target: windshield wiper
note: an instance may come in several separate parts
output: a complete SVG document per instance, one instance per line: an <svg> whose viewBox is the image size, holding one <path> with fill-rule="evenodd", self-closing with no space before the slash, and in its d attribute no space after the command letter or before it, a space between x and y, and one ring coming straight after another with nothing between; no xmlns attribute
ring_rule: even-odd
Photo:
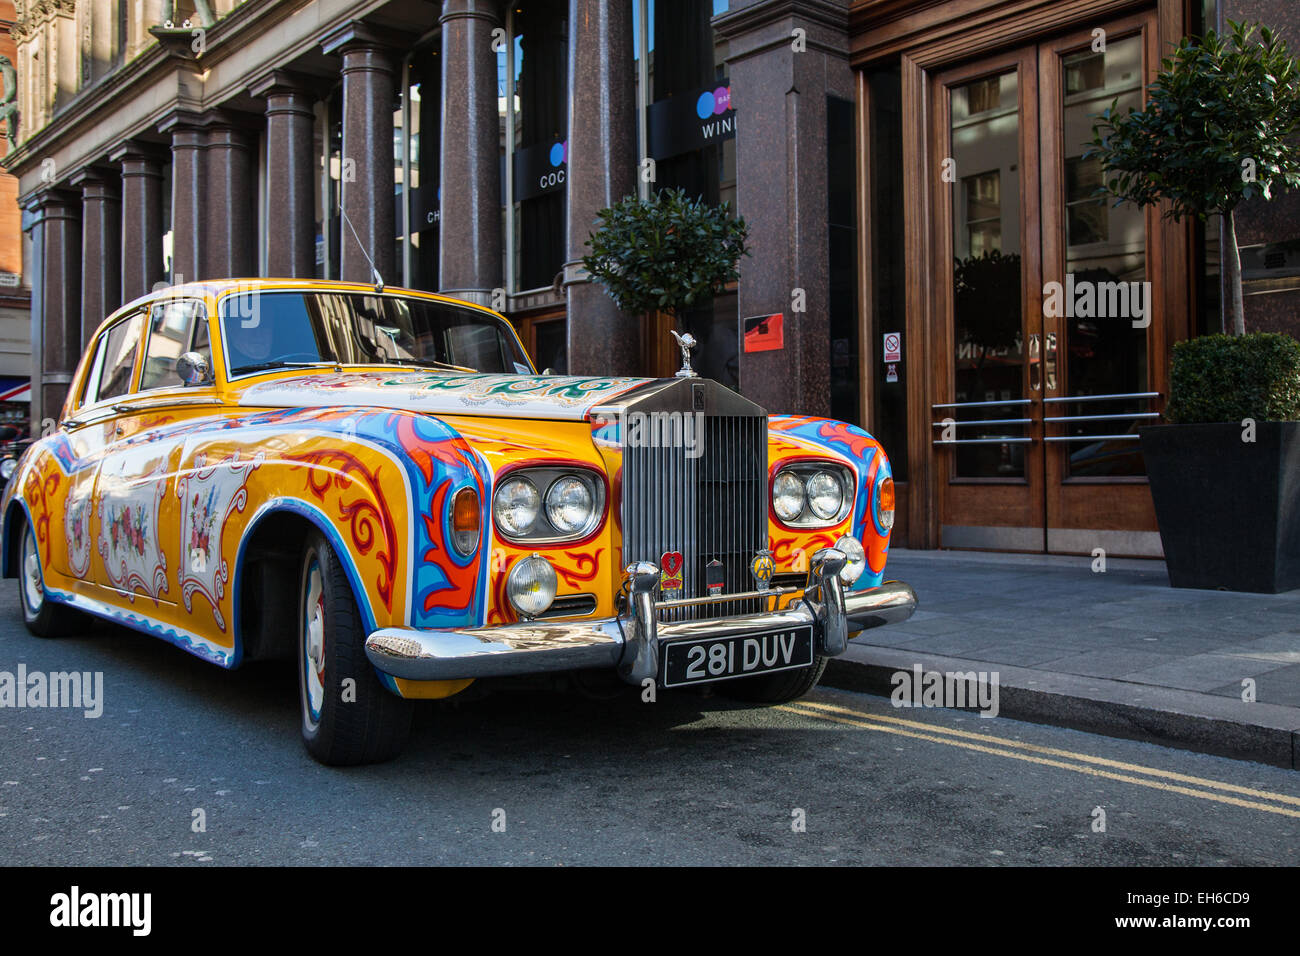
<svg viewBox="0 0 1300 956"><path fill-rule="evenodd" d="M235 375L278 368L303 368L335 364L334 362L323 360L312 362L274 360L264 362L244 365L233 368L230 374Z"/></svg>
<svg viewBox="0 0 1300 956"><path fill-rule="evenodd" d="M469 368L435 360L384 356L384 361L377 364L391 364L420 367L445 369L464 372L474 370Z"/></svg>

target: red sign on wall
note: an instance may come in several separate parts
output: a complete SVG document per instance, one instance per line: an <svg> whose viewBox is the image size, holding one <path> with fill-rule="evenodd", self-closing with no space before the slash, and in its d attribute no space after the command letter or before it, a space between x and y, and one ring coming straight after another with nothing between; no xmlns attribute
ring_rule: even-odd
<svg viewBox="0 0 1300 956"><path fill-rule="evenodd" d="M744 352L754 352L783 349L783 312L770 315L749 317L743 320Z"/></svg>

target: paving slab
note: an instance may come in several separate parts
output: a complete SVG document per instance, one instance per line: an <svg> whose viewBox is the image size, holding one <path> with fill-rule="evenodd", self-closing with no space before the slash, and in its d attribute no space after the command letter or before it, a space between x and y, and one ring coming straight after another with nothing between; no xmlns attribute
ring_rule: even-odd
<svg viewBox="0 0 1300 956"><path fill-rule="evenodd" d="M918 593L918 612L910 622L864 632L827 668L824 684L890 695L901 673L916 668L943 673L997 673L1000 715L1300 769L1300 590L1273 595L1171 588L1163 561L1111 558L1104 573L1094 572L1089 557L891 549L886 577L908 582ZM1254 701L1243 700L1244 681L1253 681Z"/></svg>

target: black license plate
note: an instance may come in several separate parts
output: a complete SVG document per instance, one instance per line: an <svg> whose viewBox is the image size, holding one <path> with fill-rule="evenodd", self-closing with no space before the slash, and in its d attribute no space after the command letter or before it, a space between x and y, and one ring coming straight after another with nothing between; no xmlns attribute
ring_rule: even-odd
<svg viewBox="0 0 1300 956"><path fill-rule="evenodd" d="M811 666L814 658L812 625L802 625L793 628L724 637L672 642L664 645L663 686L670 687L697 684L802 667Z"/></svg>

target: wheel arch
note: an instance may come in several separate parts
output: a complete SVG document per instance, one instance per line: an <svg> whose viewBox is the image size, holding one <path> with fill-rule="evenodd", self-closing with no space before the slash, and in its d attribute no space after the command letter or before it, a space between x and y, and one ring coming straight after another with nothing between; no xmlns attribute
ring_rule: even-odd
<svg viewBox="0 0 1300 956"><path fill-rule="evenodd" d="M264 502L247 525L237 548L232 584L235 656L240 662L246 657L259 659L285 657L295 654L295 608L287 608L284 602L271 602L256 616L249 615L259 595L269 593L297 593L299 566L304 541L311 530L319 531L330 544L344 570L360 610L368 634L377 628L369 593L364 586L350 552L332 521L316 506L295 498L276 498Z"/></svg>
<svg viewBox="0 0 1300 956"><path fill-rule="evenodd" d="M32 522L25 500L16 494L8 504L3 517L3 529L0 533L0 578L14 578L18 577L19 550L21 546L21 531Z"/></svg>

